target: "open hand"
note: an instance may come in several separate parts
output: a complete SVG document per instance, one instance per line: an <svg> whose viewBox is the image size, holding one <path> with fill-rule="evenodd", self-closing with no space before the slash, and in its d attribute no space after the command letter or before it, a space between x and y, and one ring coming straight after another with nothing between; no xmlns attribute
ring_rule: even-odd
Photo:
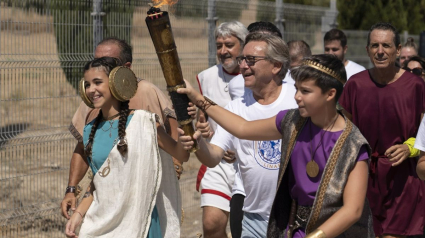
<svg viewBox="0 0 425 238"><path fill-rule="evenodd" d="M393 162L392 166L397 166L407 159L410 154L410 150L408 146L404 144L397 144L399 145L394 145L390 147L390 148L386 150L385 154L389 159L390 162Z"/></svg>
<svg viewBox="0 0 425 238"><path fill-rule="evenodd" d="M78 238L78 237L75 232L76 228L80 225L83 218L82 217L79 212L74 212L74 213L68 221L66 225L66 228L65 233L68 238Z"/></svg>
<svg viewBox="0 0 425 238"><path fill-rule="evenodd" d="M74 193L67 193L61 203L61 212L63 216L67 219L70 219L70 217L68 213L69 210L75 211L76 207L76 200L77 200Z"/></svg>

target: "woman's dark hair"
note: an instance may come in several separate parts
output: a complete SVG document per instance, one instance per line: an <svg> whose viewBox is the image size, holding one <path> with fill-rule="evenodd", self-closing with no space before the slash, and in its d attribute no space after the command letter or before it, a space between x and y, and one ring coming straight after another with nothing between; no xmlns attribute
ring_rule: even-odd
<svg viewBox="0 0 425 238"><path fill-rule="evenodd" d="M118 133L119 141L117 145L117 149L123 157L128 151L128 146L125 138L126 132L125 133L127 119L130 112L129 107L129 101L124 101L126 102L121 102L120 109L118 127ZM122 65L119 59L111 57L101 57L88 62L84 68L84 73L91 68L101 67L104 71L108 77L113 68ZM88 142L85 148L85 155L90 158L92 153L93 140L99 123L103 120L103 116L101 111L100 111L94 122L89 135Z"/></svg>
<svg viewBox="0 0 425 238"><path fill-rule="evenodd" d="M337 102L343 90L344 84L335 78L328 74L307 65L302 64L302 65L298 67L291 70L291 75L296 82L302 82L308 80L314 80L316 85L321 88L323 94L324 93L333 88L335 88L337 92L336 93L335 99ZM333 55L322 54L320 55L314 55L310 57L307 57L303 60L310 60L326 67L334 71L341 78L344 83L347 81L347 78L344 64L337 57Z"/></svg>
<svg viewBox="0 0 425 238"><path fill-rule="evenodd" d="M102 67L107 75L109 76L109 75L113 68L118 67L116 66L121 66L122 64L120 59L111 57L100 57L102 58L97 58L91 61L87 62L85 66L84 67L84 72L85 72L91 68L93 68Z"/></svg>
<svg viewBox="0 0 425 238"><path fill-rule="evenodd" d="M410 59L404 61L403 64L403 69L406 68L409 63L410 62L415 61L413 62L417 62L421 65L422 69L425 69L425 59L419 56L413 56L409 58Z"/></svg>

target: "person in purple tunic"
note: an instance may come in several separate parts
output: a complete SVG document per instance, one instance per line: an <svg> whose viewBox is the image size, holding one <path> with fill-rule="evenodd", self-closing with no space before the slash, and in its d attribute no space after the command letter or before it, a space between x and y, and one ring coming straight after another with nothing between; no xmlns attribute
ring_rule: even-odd
<svg viewBox="0 0 425 238"><path fill-rule="evenodd" d="M304 60L301 66L292 70L291 74L295 81L296 92L295 99L300 108L281 111L275 116L264 120L248 121L218 106L214 102L198 93L189 85L184 89L179 89L178 93L186 93L194 104L205 112L227 131L239 138L249 140L273 140L282 139L281 159L276 196L272 208L268 225L267 237L310 238L357 237L374 238L371 212L366 197L368 174L368 163L370 148L366 140L352 123L336 110L337 101L343 90L343 86L346 81L346 73L343 63L332 55L315 55ZM193 144L190 137L181 136L180 141L186 148L190 148ZM245 77L256 73L254 68L243 71ZM200 132L196 132L194 138L200 137Z"/></svg>
<svg viewBox="0 0 425 238"><path fill-rule="evenodd" d="M400 52L400 38L395 28L390 23L377 23L371 27L368 36L368 40L366 49L374 67L364 71L354 76L347 82L339 102L344 109L344 113L357 126L368 141L372 149L367 197L370 203L373 215L374 231L377 237L404 237L412 235L423 234L425 211L425 184L418 177L415 170L417 158L409 158L410 151L408 145L402 144L411 137L415 137L421 121L422 114L425 110L425 83L421 78L396 66L396 59Z"/></svg>

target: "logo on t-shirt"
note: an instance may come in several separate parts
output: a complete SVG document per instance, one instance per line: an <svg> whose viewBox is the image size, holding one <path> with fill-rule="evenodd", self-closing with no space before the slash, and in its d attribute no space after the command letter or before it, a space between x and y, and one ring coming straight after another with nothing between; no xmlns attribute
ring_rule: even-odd
<svg viewBox="0 0 425 238"><path fill-rule="evenodd" d="M270 141L258 141L254 142L255 146L255 156L254 156L257 163L262 167L266 169L272 170L276 170L279 169L281 156L281 140L274 140Z"/></svg>

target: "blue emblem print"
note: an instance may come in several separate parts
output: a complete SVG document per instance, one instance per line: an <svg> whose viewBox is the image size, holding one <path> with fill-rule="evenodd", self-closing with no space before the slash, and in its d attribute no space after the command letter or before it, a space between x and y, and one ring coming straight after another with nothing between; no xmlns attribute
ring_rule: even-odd
<svg viewBox="0 0 425 238"><path fill-rule="evenodd" d="M279 169L281 156L281 140L273 140L271 141L258 141L254 142L255 144L255 159L259 165L266 169L273 170Z"/></svg>

